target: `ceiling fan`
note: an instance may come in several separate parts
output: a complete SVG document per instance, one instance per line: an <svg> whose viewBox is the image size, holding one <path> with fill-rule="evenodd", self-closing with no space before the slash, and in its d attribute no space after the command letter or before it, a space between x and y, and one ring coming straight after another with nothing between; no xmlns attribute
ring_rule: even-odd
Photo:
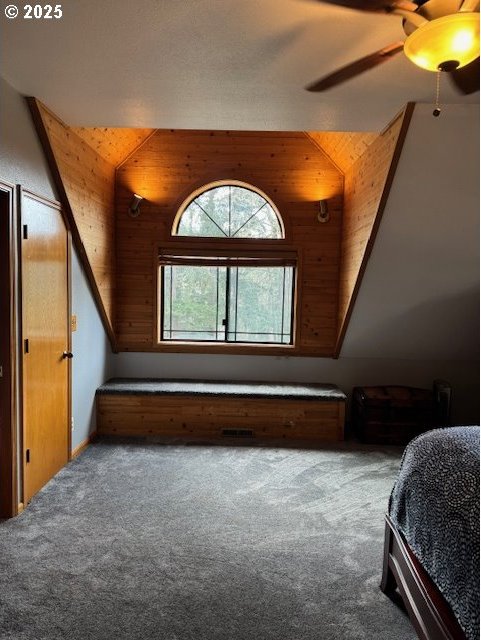
<svg viewBox="0 0 481 640"><path fill-rule="evenodd" d="M403 41L398 41L347 65L307 86L306 90L313 92L325 91L385 62L403 50L406 56L415 64L424 69L437 72L443 71L449 74L459 92L469 94L479 90L479 57L480 53L479 34L479 0L319 0L332 4L358 10L379 13L389 13L402 16L402 26L407 38Z"/></svg>

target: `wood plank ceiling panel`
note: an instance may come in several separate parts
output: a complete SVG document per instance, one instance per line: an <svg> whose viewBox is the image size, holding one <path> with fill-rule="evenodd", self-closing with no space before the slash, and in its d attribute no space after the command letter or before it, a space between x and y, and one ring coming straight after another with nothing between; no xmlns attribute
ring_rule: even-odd
<svg viewBox="0 0 481 640"><path fill-rule="evenodd" d="M344 174L349 170L352 166L364 153L371 144L379 137L379 133L367 132L308 132L309 137L318 144Z"/></svg>
<svg viewBox="0 0 481 640"><path fill-rule="evenodd" d="M155 129L115 128L96 128L72 127L71 130L82 139L103 158L111 164L117 167L123 163L128 157L133 152L139 147L154 133Z"/></svg>

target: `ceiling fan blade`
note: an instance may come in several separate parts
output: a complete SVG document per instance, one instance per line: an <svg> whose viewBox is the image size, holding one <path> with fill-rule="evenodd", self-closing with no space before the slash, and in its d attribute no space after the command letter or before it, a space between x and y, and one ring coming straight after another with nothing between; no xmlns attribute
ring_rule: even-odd
<svg viewBox="0 0 481 640"><path fill-rule="evenodd" d="M480 87L480 59L479 57L469 64L450 73L451 79L459 92L467 95L479 91Z"/></svg>
<svg viewBox="0 0 481 640"><path fill-rule="evenodd" d="M459 12L479 12L479 0L464 0L459 10Z"/></svg>
<svg viewBox="0 0 481 640"><path fill-rule="evenodd" d="M369 70L388 60L399 52L403 50L404 42L396 42L380 50L345 66L331 74L307 86L306 90L312 92L321 92L327 90Z"/></svg>
<svg viewBox="0 0 481 640"><path fill-rule="evenodd" d="M319 1L347 8L369 12L390 13L397 8L409 11L416 11L418 7L418 4L409 0L319 0Z"/></svg>

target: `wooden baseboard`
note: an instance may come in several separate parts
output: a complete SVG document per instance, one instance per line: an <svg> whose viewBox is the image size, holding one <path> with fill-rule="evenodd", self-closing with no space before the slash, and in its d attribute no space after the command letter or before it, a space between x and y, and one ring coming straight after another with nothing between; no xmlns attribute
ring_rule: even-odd
<svg viewBox="0 0 481 640"><path fill-rule="evenodd" d="M17 511L17 515L18 515L24 511L25 507L24 503L22 502L20 503L18 503Z"/></svg>
<svg viewBox="0 0 481 640"><path fill-rule="evenodd" d="M75 459L77 457L95 440L97 436L97 432L94 432L91 434L74 448L71 453L71 459Z"/></svg>

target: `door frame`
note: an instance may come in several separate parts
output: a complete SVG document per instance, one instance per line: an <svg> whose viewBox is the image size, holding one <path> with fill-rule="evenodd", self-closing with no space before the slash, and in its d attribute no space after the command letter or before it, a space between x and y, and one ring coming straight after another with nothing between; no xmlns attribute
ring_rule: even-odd
<svg viewBox="0 0 481 640"><path fill-rule="evenodd" d="M24 496L26 457L24 432L25 434L23 398L24 393L23 376L23 348L24 338L23 333L22 284L22 201L24 197L35 200L48 207L57 210L60 214L66 230L67 254L67 350L71 351L72 343L71 319L72 315L71 256L71 234L69 224L60 203L17 185L18 249L18 307L19 327L18 331L19 385L19 413L21 442L17 444L17 455L21 452L20 466L22 485L21 489L22 501L18 506L18 512L22 511L25 506L24 501ZM71 359L67 361L67 384L68 392L67 405L68 417L66 426L67 432L67 462L73 458L71 453L72 445L72 366Z"/></svg>
<svg viewBox="0 0 481 640"><path fill-rule="evenodd" d="M9 376L9 391L5 394L8 398L7 403L7 419L4 423L0 435L0 441L2 445L0 449L0 518L7 518L15 516L19 512L18 489L18 436L19 432L18 383L18 352L17 348L18 296L17 206L15 194L15 186L0 179L0 191L8 197L6 218L1 221L2 230L6 228L8 235L8 272L7 276L8 292L6 304L0 304L0 323L8 329L0 334L0 340L5 341L5 352L9 353L8 362L3 363L3 375ZM3 210L0 215L4 215Z"/></svg>

